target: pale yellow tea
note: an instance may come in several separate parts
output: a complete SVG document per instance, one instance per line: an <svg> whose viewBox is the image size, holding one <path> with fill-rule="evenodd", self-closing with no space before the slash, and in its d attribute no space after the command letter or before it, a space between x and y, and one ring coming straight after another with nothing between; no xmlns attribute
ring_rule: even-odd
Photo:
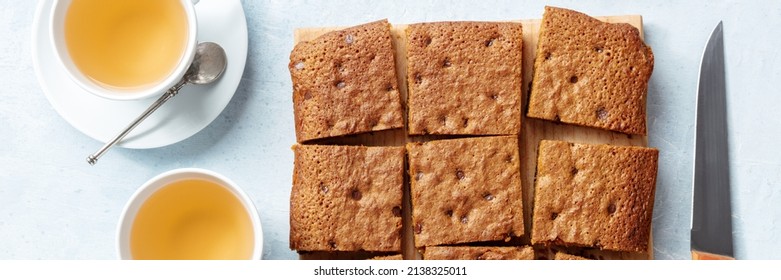
<svg viewBox="0 0 781 280"><path fill-rule="evenodd" d="M254 230L249 214L237 196L223 186L207 180L197 179L184 179L163 187L150 196L139 209L132 226L130 240L130 251L133 259L248 259L252 257L254 242Z"/></svg>
<svg viewBox="0 0 781 280"><path fill-rule="evenodd" d="M179 0L73 0L67 12L65 20L65 38L68 51L74 63L83 74L98 83L108 87L124 89L143 88L159 83L172 73L183 57L188 38L188 24L186 12Z"/></svg>

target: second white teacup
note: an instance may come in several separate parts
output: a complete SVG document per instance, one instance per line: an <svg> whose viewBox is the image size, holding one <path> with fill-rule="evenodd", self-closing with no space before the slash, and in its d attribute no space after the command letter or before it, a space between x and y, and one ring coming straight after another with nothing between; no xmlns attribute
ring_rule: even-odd
<svg viewBox="0 0 781 280"><path fill-rule="evenodd" d="M197 23L193 0L55 0L50 16L51 20L51 43L59 60L72 80L82 88L98 96L115 100L139 100L160 94L178 82L188 69L194 56L196 47Z"/></svg>
<svg viewBox="0 0 781 280"><path fill-rule="evenodd" d="M260 220L252 200L238 185L226 177L215 172L196 168L182 168L163 173L149 180L134 193L123 210L117 232L118 250L121 259L261 259L263 238Z"/></svg>

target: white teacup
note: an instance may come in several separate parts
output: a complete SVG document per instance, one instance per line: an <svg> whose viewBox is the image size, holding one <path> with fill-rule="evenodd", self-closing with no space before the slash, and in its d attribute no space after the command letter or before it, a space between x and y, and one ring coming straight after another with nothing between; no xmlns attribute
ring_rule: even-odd
<svg viewBox="0 0 781 280"><path fill-rule="evenodd" d="M51 24L50 36L56 55L71 79L83 89L98 96L114 100L138 100L161 94L174 85L183 77L194 57L197 41L197 21L194 6L196 0L55 0L50 13Z"/></svg>
<svg viewBox="0 0 781 280"><path fill-rule="evenodd" d="M260 220L252 200L231 180L217 173L208 170L193 168L184 168L165 172L149 180L134 193L122 212L118 229L118 250L120 259L261 259L263 238Z"/></svg>

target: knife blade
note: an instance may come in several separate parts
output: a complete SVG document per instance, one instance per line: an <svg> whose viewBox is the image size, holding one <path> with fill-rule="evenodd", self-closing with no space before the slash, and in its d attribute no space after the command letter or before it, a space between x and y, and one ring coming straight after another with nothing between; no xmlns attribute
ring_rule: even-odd
<svg viewBox="0 0 781 280"><path fill-rule="evenodd" d="M730 193L730 174L728 156L728 147L725 76L724 64L723 25L720 21L713 31L703 53L699 77L698 92L696 100L695 138L691 238L690 244L693 259L734 259L732 233L732 227Z"/></svg>

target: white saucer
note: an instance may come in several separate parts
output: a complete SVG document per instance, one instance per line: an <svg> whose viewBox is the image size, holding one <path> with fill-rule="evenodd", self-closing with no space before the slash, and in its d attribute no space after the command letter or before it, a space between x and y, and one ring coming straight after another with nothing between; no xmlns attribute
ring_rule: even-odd
<svg viewBox="0 0 781 280"><path fill-rule="evenodd" d="M222 112L233 96L242 77L247 57L248 37L245 15L240 0L202 0L195 6L198 24L198 42L212 41L219 44L225 49L228 59L227 69L218 82L204 86L185 85L177 96L171 99L131 132L119 145L128 148L154 148L176 143L193 135L208 125ZM69 79L63 66L58 62L48 36L50 23L48 12L52 6L53 0L41 0L38 5L34 20L32 46L33 62L38 79L47 98L57 112L69 123L83 133L101 142L108 142L155 101L156 97L138 101L114 101L95 96L82 89Z"/></svg>

